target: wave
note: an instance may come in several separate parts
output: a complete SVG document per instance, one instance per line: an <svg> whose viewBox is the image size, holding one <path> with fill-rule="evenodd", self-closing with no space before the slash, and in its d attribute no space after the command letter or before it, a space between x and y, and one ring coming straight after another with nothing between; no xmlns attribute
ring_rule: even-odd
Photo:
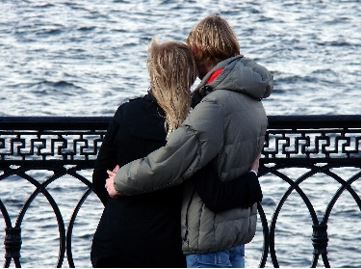
<svg viewBox="0 0 361 269"><path fill-rule="evenodd" d="M62 80L54 81L46 80L42 80L34 83L18 83L11 85L12 88L17 89L23 89L34 95L43 98L47 98L44 96L59 95L63 95L72 96L77 95L85 91L82 87L77 85L73 82Z"/></svg>
<svg viewBox="0 0 361 269"><path fill-rule="evenodd" d="M276 206L276 204L277 204L273 198L269 197L264 197L262 201L262 206Z"/></svg>
<svg viewBox="0 0 361 269"><path fill-rule="evenodd" d="M42 36L45 35L58 35L64 32L64 30L62 29L56 28L52 28L54 29L42 29L34 34L38 36L40 35Z"/></svg>
<svg viewBox="0 0 361 269"><path fill-rule="evenodd" d="M324 46L339 47L358 46L359 45L353 44L352 43L342 40L334 40L336 41L331 41L317 42L316 44L320 46Z"/></svg>
<svg viewBox="0 0 361 269"><path fill-rule="evenodd" d="M338 75L334 70L327 68L320 68L322 69L317 69L311 72L311 74L320 74L324 75L324 74L337 76Z"/></svg>
<svg viewBox="0 0 361 269"><path fill-rule="evenodd" d="M34 86L48 86L56 88L73 88L82 89L82 87L78 86L74 83L67 81L62 80L56 81L52 81L44 80L35 84Z"/></svg>
<svg viewBox="0 0 361 269"><path fill-rule="evenodd" d="M50 3L46 3L42 4L37 4L31 7L35 8L39 8L43 9L44 8L48 8L55 7L55 5Z"/></svg>
<svg viewBox="0 0 361 269"><path fill-rule="evenodd" d="M320 80L316 77L311 76L307 75L303 76L297 75L291 75L289 76L285 76L281 78L277 78L277 83L289 84L290 83L297 83L304 82L315 83L319 81Z"/></svg>
<svg viewBox="0 0 361 269"><path fill-rule="evenodd" d="M77 30L79 31L86 32L95 30L97 28L94 26L82 26L81 28L80 26Z"/></svg>

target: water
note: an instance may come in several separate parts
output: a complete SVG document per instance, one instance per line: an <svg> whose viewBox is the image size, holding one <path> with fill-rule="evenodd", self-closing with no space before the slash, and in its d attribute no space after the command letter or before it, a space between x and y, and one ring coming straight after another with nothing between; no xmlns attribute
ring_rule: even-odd
<svg viewBox="0 0 361 269"><path fill-rule="evenodd" d="M119 104L128 99L145 93L148 87L146 65L147 47L152 38L184 40L192 27L200 18L210 14L218 13L227 19L234 28L240 41L242 53L264 65L274 74L275 82L274 93L264 102L268 115L320 114L361 114L361 108L359 104L361 79L361 0L298 1L294 0L224 1L169 1L54 0L50 1L30 0L0 0L0 116L55 116L112 115ZM308 266L312 256L312 246L308 238L312 232L307 212L298 206L303 203L296 193L286 203L279 223L279 239L277 251L281 266ZM45 198L40 195L35 201L24 218L23 266L36 266L37 256L47 252L44 246L53 251L45 261L44 266L54 266L57 254L57 228L53 213ZM348 192L336 204L329 233L334 239L330 243L330 257L332 266L359 266L361 258L357 250L361 247L359 223L360 214ZM95 196L90 196L79 214L79 222L74 229L73 256L77 266L85 267L90 266L88 254L91 237L102 209ZM72 177L68 176L49 185L49 191L60 205L66 224L70 219L71 213L85 189ZM11 212L13 223L23 203L35 189L30 184L15 178L8 178L1 182L0 196ZM308 187L308 195L321 202L329 202L336 187L325 183L324 178L315 177ZM266 194L266 210L272 213L283 190L272 177L263 177ZM256 266L260 256L261 233L250 244L247 256L250 266ZM316 185L319 190L326 187L330 197L319 196L314 191ZM346 179L356 171L341 171L340 175ZM43 171L34 176L39 180L48 174ZM285 171L297 179L298 171ZM39 212L48 221L39 223ZM355 189L360 193L360 182L355 182ZM325 210L323 206L318 209L321 218ZM90 179L91 170L84 173ZM0 230L3 222L0 214ZM355 238L351 240L350 229ZM0 249L0 263L3 256ZM293 241L287 240L292 235Z"/></svg>
<svg viewBox="0 0 361 269"><path fill-rule="evenodd" d="M356 101L359 95L361 76L361 6L359 0L347 1L208 1L88 1L84 0L72 1L63 0L45 1L2 0L0 8L0 115L112 115L118 104L127 99L144 93L148 85L145 61L149 42L154 36L164 39L184 40L193 25L201 18L209 14L218 13L228 19L239 37L242 53L266 66L273 72L275 79L275 89L272 97L264 102L269 114L361 114L361 108Z"/></svg>

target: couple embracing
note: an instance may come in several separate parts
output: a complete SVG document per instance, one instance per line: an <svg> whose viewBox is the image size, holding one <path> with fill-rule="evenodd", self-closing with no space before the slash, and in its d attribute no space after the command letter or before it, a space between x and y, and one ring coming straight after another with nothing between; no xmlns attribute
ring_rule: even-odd
<svg viewBox="0 0 361 269"><path fill-rule="evenodd" d="M250 242L255 234L257 215L256 203L262 200L262 193L257 176L259 161L267 127L267 119L261 100L269 96L272 90L272 75L263 67L240 54L240 47L235 34L227 22L219 16L207 16L192 29L185 44L178 42L151 42L148 55L148 71L150 79L150 90L144 97L133 99L119 107L110 124L98 155L93 175L94 190L102 201L105 207L93 239L91 256L93 267L244 267L244 244ZM201 79L200 85L191 93L191 87L197 76Z"/></svg>

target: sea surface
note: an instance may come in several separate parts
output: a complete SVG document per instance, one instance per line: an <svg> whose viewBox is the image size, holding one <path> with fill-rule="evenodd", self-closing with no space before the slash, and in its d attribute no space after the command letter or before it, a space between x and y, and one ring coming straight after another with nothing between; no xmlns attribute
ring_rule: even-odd
<svg viewBox="0 0 361 269"><path fill-rule="evenodd" d="M206 15L219 14L229 21L237 34L241 47L241 53L265 66L273 73L275 81L273 94L263 102L268 115L308 115L361 114L361 0L242 0L164 1L117 0L0 0L0 116L112 116L119 104L131 98L145 94L148 88L146 65L147 49L152 38L183 41L193 26ZM55 216L46 199L40 195L34 201L25 216L23 226L22 265L26 267L52 267L56 265L58 242L57 226ZM297 194L292 194L282 211L277 224L277 254L281 266L308 267L312 258L311 220L302 200ZM361 237L360 212L350 194L345 192L338 201L331 216L329 232L329 256L332 267L361 267ZM74 230L73 255L77 267L90 267L89 252L92 237L103 208L94 194L88 197L79 213ZM85 188L77 179L66 176L49 185L48 189L58 204L67 223ZM0 198L6 206L14 223L21 207L35 189L31 184L17 177L8 177L0 182ZM322 176L316 176L302 186L313 202L321 219L328 203L339 186L333 179ZM261 178L265 194L264 206L269 215L269 221L280 198L288 186L272 176ZM260 229L254 240L247 248L247 266L256 266L261 257L262 234ZM334 169L342 178L347 179L356 173L356 169ZM50 174L46 171L32 171L32 176L41 182ZM289 169L284 173L295 179L304 172L300 169ZM360 196L361 184L358 180L353 186ZM3 264L4 250L0 247L0 264ZM0 231L4 228L3 218L0 213ZM90 180L91 171L84 171L84 175ZM0 241L4 241L4 234L0 232Z"/></svg>

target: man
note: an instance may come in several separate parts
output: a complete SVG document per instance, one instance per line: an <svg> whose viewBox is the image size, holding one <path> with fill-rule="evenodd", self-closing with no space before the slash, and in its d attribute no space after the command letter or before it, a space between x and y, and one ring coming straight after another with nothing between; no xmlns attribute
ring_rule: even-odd
<svg viewBox="0 0 361 269"><path fill-rule="evenodd" d="M188 36L187 42L193 52L202 81L195 91L194 98L200 101L181 126L170 135L166 145L151 153L147 157L136 160L120 168L115 177L111 176L107 181L106 187L110 195L132 195L150 192L180 184L190 177L212 160L216 165L219 177L224 181L231 180L248 171L255 159L261 152L267 127L267 118L261 100L270 95L272 88L272 76L266 69L240 54L240 47L233 31L226 21L218 16L209 16L198 23ZM232 209L218 214L206 207L196 191L192 182L187 180L184 193L182 211L182 227L183 251L187 256L187 267L210 266L231 267L244 266L243 244L250 242L255 233L257 216L256 207Z"/></svg>

